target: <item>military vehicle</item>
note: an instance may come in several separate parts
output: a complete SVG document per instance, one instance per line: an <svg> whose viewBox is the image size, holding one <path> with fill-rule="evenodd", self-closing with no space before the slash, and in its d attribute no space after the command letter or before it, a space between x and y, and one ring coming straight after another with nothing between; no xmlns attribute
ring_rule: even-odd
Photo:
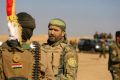
<svg viewBox="0 0 120 80"><path fill-rule="evenodd" d="M78 43L78 47L80 51L90 51L95 49L95 41L91 39L80 39Z"/></svg>
<svg viewBox="0 0 120 80"><path fill-rule="evenodd" d="M109 47L110 43L109 41L105 41L102 39L97 40L93 39L87 39L81 38L83 39L80 39L78 43L78 47L79 51L89 51L102 52L104 49L106 53L107 52L109 51ZM104 45L104 46L103 47L103 45Z"/></svg>

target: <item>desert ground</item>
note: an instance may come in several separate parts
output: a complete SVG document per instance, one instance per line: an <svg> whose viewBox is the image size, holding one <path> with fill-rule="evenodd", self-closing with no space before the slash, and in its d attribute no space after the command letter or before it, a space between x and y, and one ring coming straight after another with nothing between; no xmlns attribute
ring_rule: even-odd
<svg viewBox="0 0 120 80"><path fill-rule="evenodd" d="M79 65L78 67L77 80L112 80L110 72L108 70L108 60L109 56L110 55L106 54L107 57L106 58L102 57L100 59L98 52L97 54L95 53L88 53L78 52ZM36 41L40 41L41 43L46 42L47 38L47 36L45 35L40 35L38 36L39 35L32 37L31 41L36 40ZM0 37L0 41L5 42L3 41L7 40L8 36L4 35L1 35Z"/></svg>
<svg viewBox="0 0 120 80"><path fill-rule="evenodd" d="M108 60L109 56L110 55L106 54L106 58L103 57L103 55L100 59L99 54L93 53L94 54L90 53L84 53L80 52L82 53L78 53L79 61L79 65L78 69L77 80L112 80L110 72L108 70Z"/></svg>

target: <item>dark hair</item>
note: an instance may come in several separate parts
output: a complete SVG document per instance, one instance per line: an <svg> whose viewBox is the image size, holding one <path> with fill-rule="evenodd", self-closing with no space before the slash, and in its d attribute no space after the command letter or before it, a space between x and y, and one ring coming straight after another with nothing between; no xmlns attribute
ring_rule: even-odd
<svg viewBox="0 0 120 80"><path fill-rule="evenodd" d="M35 27L36 27L34 18L29 14L25 12L21 12L17 14L19 24L21 25L22 29L22 39L25 41L29 40L33 34L33 31Z"/></svg>
<svg viewBox="0 0 120 80"><path fill-rule="evenodd" d="M19 24L24 28L30 28L34 29L36 27L34 18L29 14L25 12L21 12L17 14Z"/></svg>
<svg viewBox="0 0 120 80"><path fill-rule="evenodd" d="M120 36L120 31L116 31L116 37L119 36Z"/></svg>

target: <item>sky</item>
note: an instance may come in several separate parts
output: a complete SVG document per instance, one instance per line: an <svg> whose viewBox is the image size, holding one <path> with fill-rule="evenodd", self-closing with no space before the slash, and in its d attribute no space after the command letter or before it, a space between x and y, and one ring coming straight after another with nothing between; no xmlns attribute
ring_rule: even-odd
<svg viewBox="0 0 120 80"><path fill-rule="evenodd" d="M67 35L70 36L87 36L92 36L96 31L100 33L102 32L111 33L114 35L116 30L117 31L120 30L120 0L16 0L16 11L17 13L22 12L26 12L30 14L35 18L36 22L36 29L34 30L34 34L36 35L47 34L48 28L48 24L50 20L54 18L58 18L63 19L66 23L67 31ZM8 31L7 25L6 10L6 0L0 0L0 35L6 34L10 33Z"/></svg>

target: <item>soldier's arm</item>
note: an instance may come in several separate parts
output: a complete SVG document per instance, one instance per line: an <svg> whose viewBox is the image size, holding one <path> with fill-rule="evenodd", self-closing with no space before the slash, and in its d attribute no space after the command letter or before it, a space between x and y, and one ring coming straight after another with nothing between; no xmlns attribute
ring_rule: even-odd
<svg viewBox="0 0 120 80"><path fill-rule="evenodd" d="M66 80L76 80L77 75L78 63L78 58L77 54L75 50L68 50L65 56L65 61L64 59L65 62L64 63L65 69L64 72L65 70L64 75L66 78Z"/></svg>
<svg viewBox="0 0 120 80"><path fill-rule="evenodd" d="M119 58L117 49L115 45L113 45L113 47L112 45L110 49L112 49L110 51L112 52L110 52L112 63L120 63L120 58Z"/></svg>

